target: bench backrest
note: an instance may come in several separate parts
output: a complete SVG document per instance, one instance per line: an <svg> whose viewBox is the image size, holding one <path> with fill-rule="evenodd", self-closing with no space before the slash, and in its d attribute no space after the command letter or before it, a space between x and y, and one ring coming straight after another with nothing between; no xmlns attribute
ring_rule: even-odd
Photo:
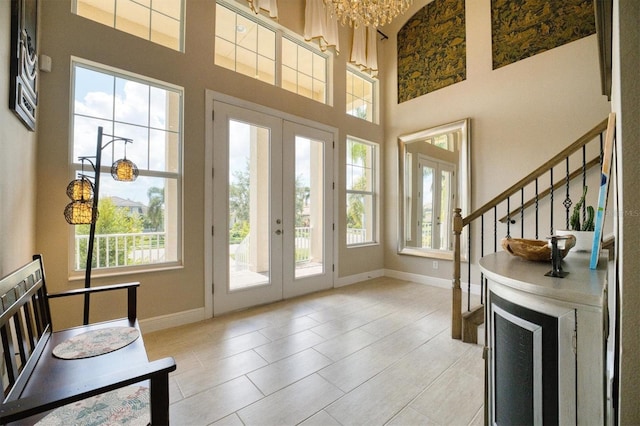
<svg viewBox="0 0 640 426"><path fill-rule="evenodd" d="M35 362L28 362L31 357L38 358L51 332L51 318L46 289L42 261L39 256L35 256L33 261L0 280L0 338L2 342L2 386L5 399L9 396L16 385L23 377L25 381L31 373L27 371L21 376L22 371L31 367Z"/></svg>

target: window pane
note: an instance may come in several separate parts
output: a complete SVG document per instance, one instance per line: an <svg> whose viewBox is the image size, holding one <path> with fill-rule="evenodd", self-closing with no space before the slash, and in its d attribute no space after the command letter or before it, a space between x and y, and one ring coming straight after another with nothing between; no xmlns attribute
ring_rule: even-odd
<svg viewBox="0 0 640 426"><path fill-rule="evenodd" d="M153 12L152 15L150 40L163 46L171 48L178 51L180 47L180 21L172 18L165 15Z"/></svg>
<svg viewBox="0 0 640 426"><path fill-rule="evenodd" d="M258 59L258 76L257 74L258 79L267 83L271 84L275 84L275 65L274 61L270 60L270 59L260 56L256 59Z"/></svg>
<svg viewBox="0 0 640 426"><path fill-rule="evenodd" d="M235 51L236 47L235 44L219 38L216 38L215 49L215 63L216 65L224 67L228 69L235 70Z"/></svg>
<svg viewBox="0 0 640 426"><path fill-rule="evenodd" d="M322 82L326 82L326 59L320 55L314 54L313 63L313 77L318 80Z"/></svg>
<svg viewBox="0 0 640 426"><path fill-rule="evenodd" d="M287 39L282 39L282 61L283 65L289 68L293 69L297 69L298 53L297 45L289 40Z"/></svg>
<svg viewBox="0 0 640 426"><path fill-rule="evenodd" d="M181 2L178 0L152 0L151 7L156 11L175 19L179 20L181 16Z"/></svg>
<svg viewBox="0 0 640 426"><path fill-rule="evenodd" d="M293 70L289 68L284 67L282 70L282 88L291 91L295 93L297 89L297 73Z"/></svg>
<svg viewBox="0 0 640 426"><path fill-rule="evenodd" d="M216 10L215 32L217 38L222 38L230 42L235 43L236 31L236 13L218 4ZM216 50L218 50L218 45L216 40Z"/></svg>
<svg viewBox="0 0 640 426"><path fill-rule="evenodd" d="M257 72L256 67L256 62L257 58L255 52L251 51L238 47L237 52L236 71L243 74L247 75L251 77L255 77Z"/></svg>
<svg viewBox="0 0 640 426"><path fill-rule="evenodd" d="M266 28L262 27L258 27L258 53L263 56L270 59L275 61L275 32Z"/></svg>
<svg viewBox="0 0 640 426"><path fill-rule="evenodd" d="M144 7L130 0L119 0L117 4L116 13L116 23L115 28L145 39L150 39L150 9Z"/></svg>
<svg viewBox="0 0 640 426"><path fill-rule="evenodd" d="M307 49L298 46L298 71L308 76L313 76L313 54Z"/></svg>
<svg viewBox="0 0 640 426"><path fill-rule="evenodd" d="M149 86L134 81L117 78L116 81L115 106L115 120L138 125L147 126L149 117Z"/></svg>
<svg viewBox="0 0 640 426"><path fill-rule="evenodd" d="M115 11L115 1L83 0L76 0L76 14L102 24L112 27L114 27Z"/></svg>
<svg viewBox="0 0 640 426"><path fill-rule="evenodd" d="M257 52L257 24L238 14L237 18L237 22L236 31L237 31L236 40L237 45L242 47L253 52Z"/></svg>

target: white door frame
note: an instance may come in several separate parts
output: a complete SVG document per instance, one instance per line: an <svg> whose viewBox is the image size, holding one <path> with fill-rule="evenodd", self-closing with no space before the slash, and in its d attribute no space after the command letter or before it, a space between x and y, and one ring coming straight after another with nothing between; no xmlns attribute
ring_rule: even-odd
<svg viewBox="0 0 640 426"><path fill-rule="evenodd" d="M204 219L204 286L205 318L213 318L213 286L214 272L211 260L213 256L213 160L215 154L214 145L214 132L213 119L214 101L217 101L281 118L285 120L328 132L333 134L334 144L338 139L339 133L337 128L319 123L224 94L210 90L206 90L205 97L206 104L205 109L205 146ZM333 265L331 274L334 287L337 278L338 262L338 238L334 230L333 246L333 259L327 259L327 269ZM339 229L337 222L338 218L338 190L332 190L333 203L333 213L334 229ZM338 189L338 150L333 148L333 177L334 187Z"/></svg>

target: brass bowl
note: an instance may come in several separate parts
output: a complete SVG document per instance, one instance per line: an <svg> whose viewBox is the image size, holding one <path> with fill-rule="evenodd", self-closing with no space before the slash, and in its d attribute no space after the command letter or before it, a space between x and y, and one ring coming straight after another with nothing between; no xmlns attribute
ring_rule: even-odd
<svg viewBox="0 0 640 426"><path fill-rule="evenodd" d="M521 257L527 260L538 261L551 261L551 248L548 241L540 240L522 239L506 237L501 240L501 244L505 251L515 256ZM571 248L575 246L576 242L575 236L567 234L564 248L559 250L562 260L567 255Z"/></svg>

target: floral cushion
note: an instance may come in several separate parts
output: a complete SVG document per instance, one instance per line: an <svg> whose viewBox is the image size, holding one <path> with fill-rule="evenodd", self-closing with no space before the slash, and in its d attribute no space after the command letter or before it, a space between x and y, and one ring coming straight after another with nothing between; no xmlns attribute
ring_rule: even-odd
<svg viewBox="0 0 640 426"><path fill-rule="evenodd" d="M147 426L150 422L150 405L148 388L137 386L128 386L55 409L36 424L40 426L69 426L73 425L92 426L105 426L126 424L133 426Z"/></svg>
<svg viewBox="0 0 640 426"><path fill-rule="evenodd" d="M66 359L74 359L91 357L100 355L117 350L135 341L139 336L139 331L133 327L108 327L87 332L77 335L57 345L53 350L53 355L59 358Z"/></svg>

